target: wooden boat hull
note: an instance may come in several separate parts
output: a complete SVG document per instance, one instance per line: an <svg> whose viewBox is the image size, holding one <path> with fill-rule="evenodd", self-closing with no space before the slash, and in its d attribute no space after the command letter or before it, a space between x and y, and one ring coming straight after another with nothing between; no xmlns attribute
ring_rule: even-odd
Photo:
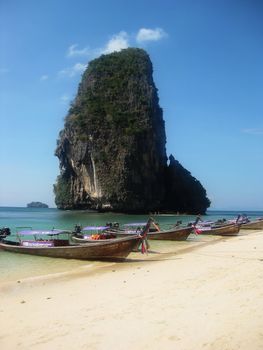
<svg viewBox="0 0 263 350"><path fill-rule="evenodd" d="M109 241L113 242L121 238L115 238L105 239L95 240L84 238L79 238L72 236L71 238L73 242L80 244L95 244L99 242L109 242ZM140 238L137 242L137 244L135 244L132 250L134 252L138 252L140 244L141 244L141 240ZM124 237L135 237L135 235L128 235ZM123 234L122 237L124 236Z"/></svg>
<svg viewBox="0 0 263 350"><path fill-rule="evenodd" d="M135 247L141 242L141 238L137 236L129 237L115 239L114 241L110 240L106 242L99 242L92 244L84 244L53 247L26 247L24 246L7 244L3 242L0 242L0 248L6 251L33 255L50 257L59 258L71 259L92 260L106 260L110 261L114 260L124 260Z"/></svg>
<svg viewBox="0 0 263 350"><path fill-rule="evenodd" d="M187 239L190 234L193 230L192 227L178 227L168 230L156 231L152 232L148 232L147 237L147 239L154 240L161 240L178 241L182 241ZM132 236L136 235L136 233L131 233L120 230L115 230L114 233L117 237Z"/></svg>
<svg viewBox="0 0 263 350"><path fill-rule="evenodd" d="M151 240L164 240L177 241L181 241L186 240L192 231L192 227L187 227L179 228L178 227L173 229L160 231L154 232L150 232L147 234L147 238Z"/></svg>
<svg viewBox="0 0 263 350"><path fill-rule="evenodd" d="M226 225L217 227L213 227L210 229L209 230L200 228L201 229L197 229L197 233L200 234L216 235L225 236L234 236L238 235L240 229L240 225L232 224L234 225Z"/></svg>
<svg viewBox="0 0 263 350"><path fill-rule="evenodd" d="M255 230L259 229L263 230L263 220L254 220L256 221L252 221L244 224L241 224L241 229L257 229Z"/></svg>

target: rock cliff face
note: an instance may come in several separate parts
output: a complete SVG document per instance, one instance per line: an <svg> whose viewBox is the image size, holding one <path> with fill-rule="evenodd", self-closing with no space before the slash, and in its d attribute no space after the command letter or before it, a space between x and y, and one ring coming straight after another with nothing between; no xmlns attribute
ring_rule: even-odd
<svg viewBox="0 0 263 350"><path fill-rule="evenodd" d="M61 133L57 144L56 155L60 161L60 167L61 173L54 188L56 205L60 208L66 209L83 208L113 210L123 212L146 212L163 208L168 209L168 205L164 205L167 199L167 188L172 184L167 180L173 177L167 166L165 127L156 89L152 76L152 65L149 57L146 52L140 49L127 49L120 52L102 56L92 61L83 75L76 98L70 109L65 121L65 126ZM180 210L174 202L169 210ZM202 194L206 199L205 189ZM174 188L180 184L175 185L172 180Z"/></svg>
<svg viewBox="0 0 263 350"><path fill-rule="evenodd" d="M163 209L164 211L172 209L177 212L200 214L205 213L210 204L209 200L206 196L206 191L198 180L192 176L190 172L183 167L171 154L169 158L170 163L166 170L166 174L165 178L166 184L165 188L166 188L165 200L163 202Z"/></svg>

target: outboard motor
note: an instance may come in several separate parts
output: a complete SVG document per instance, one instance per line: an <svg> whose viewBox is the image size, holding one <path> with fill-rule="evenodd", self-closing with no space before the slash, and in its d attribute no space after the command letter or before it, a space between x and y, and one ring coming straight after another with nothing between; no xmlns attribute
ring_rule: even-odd
<svg viewBox="0 0 263 350"><path fill-rule="evenodd" d="M10 228L6 227L4 227L0 229L0 240L2 240L6 238L7 236L11 234Z"/></svg>
<svg viewBox="0 0 263 350"><path fill-rule="evenodd" d="M77 224L76 226L75 224L74 233L80 234L78 233L81 233L82 228L81 225Z"/></svg>
<svg viewBox="0 0 263 350"><path fill-rule="evenodd" d="M113 224L113 228L118 229L119 227L119 223L118 222L114 222Z"/></svg>
<svg viewBox="0 0 263 350"><path fill-rule="evenodd" d="M72 233L72 236L74 236L78 238L83 238L81 233L82 229L81 225L80 224L76 224Z"/></svg>
<svg viewBox="0 0 263 350"><path fill-rule="evenodd" d="M175 226L178 227L182 224L182 220L180 220L176 222Z"/></svg>

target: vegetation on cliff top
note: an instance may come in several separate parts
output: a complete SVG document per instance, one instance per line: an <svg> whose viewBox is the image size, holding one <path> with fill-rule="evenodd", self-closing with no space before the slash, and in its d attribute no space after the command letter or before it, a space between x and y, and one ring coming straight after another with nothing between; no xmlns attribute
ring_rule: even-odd
<svg viewBox="0 0 263 350"><path fill-rule="evenodd" d="M146 52L140 49L128 49L118 53L113 53L109 55L103 55L99 58L92 61L83 75L82 81L79 87L78 95L74 104L70 110L66 121L70 123L77 129L79 136L82 136L84 141L87 137L86 130L92 133L97 133L102 123L104 129L110 129L114 128L123 135L133 135L137 133L142 133L147 130L147 119L143 116L151 111L151 107L149 98L149 85L153 85L152 76L152 65Z"/></svg>

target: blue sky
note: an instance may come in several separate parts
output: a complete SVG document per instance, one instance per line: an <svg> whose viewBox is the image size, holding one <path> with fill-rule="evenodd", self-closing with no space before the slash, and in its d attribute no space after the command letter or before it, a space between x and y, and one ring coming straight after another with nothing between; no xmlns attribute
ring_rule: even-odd
<svg viewBox="0 0 263 350"><path fill-rule="evenodd" d="M59 164L54 154L59 131L63 128L64 118L71 102L74 98L82 73L89 61L101 54L128 47L142 47L149 53L154 67L154 80L159 91L160 105L163 109L167 136L167 155L171 153L203 184L212 203L211 209L263 210L263 149L263 3L259 0L168 0L98 1L78 0L73 1L31 0L0 0L0 159L1 163L0 182L0 206L25 206L28 202L40 200L54 207L53 185L59 172Z"/></svg>

